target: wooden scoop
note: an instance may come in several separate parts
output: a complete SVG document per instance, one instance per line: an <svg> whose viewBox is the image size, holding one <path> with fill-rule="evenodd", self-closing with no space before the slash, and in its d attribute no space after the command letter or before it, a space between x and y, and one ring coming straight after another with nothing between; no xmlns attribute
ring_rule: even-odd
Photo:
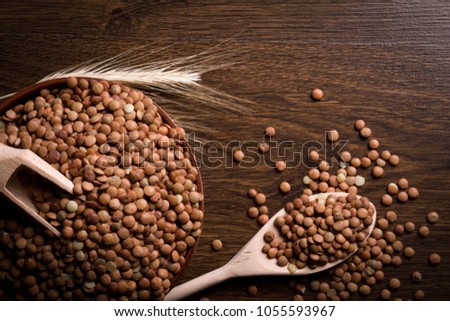
<svg viewBox="0 0 450 321"><path fill-rule="evenodd" d="M17 176L20 168L26 168L34 172L49 181L54 183L61 188L71 194L73 191L73 183L58 171L45 161L29 150L25 150L9 147L0 143L0 192L16 204L43 226L50 230L53 234L59 237L61 233L48 222L38 214L38 212L31 199L31 195L26 190L22 188Z"/></svg>
<svg viewBox="0 0 450 321"><path fill-rule="evenodd" d="M281 267L276 264L276 260L271 260L261 251L265 243L263 237L266 232L273 231L276 235L280 234L274 224L275 219L286 214L284 207L271 218L235 256L225 265L219 268L199 277L175 287L166 295L165 300L179 300L197 292L226 280L230 278L247 276L268 275L308 275L326 270L339 264L346 260L357 251L353 252L343 259L312 269L308 267L296 270L294 273L290 273L287 267ZM320 198L325 198L332 194L338 197L347 196L349 193L327 193L317 194L310 196L310 201ZM376 220L376 209L371 202L371 206L374 208L373 221L369 228L369 232L366 239L369 237L373 230Z"/></svg>

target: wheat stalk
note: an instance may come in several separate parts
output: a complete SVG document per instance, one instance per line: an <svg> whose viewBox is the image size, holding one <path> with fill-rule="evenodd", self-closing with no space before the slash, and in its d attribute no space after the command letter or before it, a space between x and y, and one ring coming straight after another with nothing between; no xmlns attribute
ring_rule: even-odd
<svg viewBox="0 0 450 321"><path fill-rule="evenodd" d="M98 78L125 84L142 90L147 94L157 99L160 94L181 96L197 102L200 102L210 107L224 111L243 113L247 109L243 104L248 102L207 86L200 83L203 74L213 70L222 69L233 65L232 58L238 54L237 50L225 50L216 46L197 54L184 57L151 61L156 54L162 53L170 47L148 50L149 46L142 46L130 49L113 57L100 60L91 60L53 73L43 78L39 82L51 79L66 78L72 76Z"/></svg>
<svg viewBox="0 0 450 321"><path fill-rule="evenodd" d="M157 100L168 100L161 95L171 95L185 97L193 101L201 103L211 108L218 109L225 112L244 113L248 109L243 105L251 102L230 95L200 83L203 74L215 70L226 68L236 63L233 59L242 54L242 50L224 48L222 43L202 52L184 57L153 60L157 54L164 55L171 46L154 49L149 45L135 47L109 58L99 59L94 59L51 73L37 82L42 82L50 79L65 78L72 76L98 78L125 84L140 89ZM0 96L0 100L5 99L15 93Z"/></svg>

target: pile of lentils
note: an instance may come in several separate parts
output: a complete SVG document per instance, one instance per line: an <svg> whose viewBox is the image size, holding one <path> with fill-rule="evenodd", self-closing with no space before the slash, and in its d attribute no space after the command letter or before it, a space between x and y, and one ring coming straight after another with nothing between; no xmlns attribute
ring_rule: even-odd
<svg viewBox="0 0 450 321"><path fill-rule="evenodd" d="M396 181L388 183L385 190L381 191L381 196L377 210L377 221L371 235L363 238L363 234L354 234L351 230L333 231L329 233L325 230L330 227L323 218L327 206L317 208L317 203L306 212L309 204L309 196L320 193L348 192L347 206L353 206L353 214L359 205L352 204L369 178L357 173L368 169L373 179L381 178L388 167L398 166L401 158L387 150L380 150L380 142L373 137L372 131L362 119L355 121L354 126L363 140L367 140L368 152L361 157L357 157L347 150L339 152L339 167L335 172L331 172L333 167L326 161L321 159L319 152L313 149L309 151L308 162L318 162L318 166L310 168L302 179L303 189L300 196L285 204L286 216L274 221L279 234L271 233L263 235L267 244L261 249L270 259L275 258L279 266L287 266L287 270L291 273L304 266L315 267L335 260L337 251L345 244L350 248L351 243L346 237L355 238L356 250L354 255L327 271L304 278L302 282L292 280L287 285L294 291L293 300L303 300L307 289L313 292L316 300L346 300L357 297L368 297L372 292L372 287L386 285L380 292L380 299L385 300L396 299L395 292L401 285L400 279L394 277L386 281L383 270L389 266L398 267L416 254L413 246L405 246L401 240L402 235L416 232L418 237L425 238L430 234L430 226L439 222L439 214L431 210L426 216L427 225L422 225L417 229L413 221L407 221L404 225L398 222L398 214L389 208L396 198L399 204L418 199L420 192L404 177L400 177ZM248 217L263 225L270 219L265 194L252 187L246 194L256 203L247 212ZM334 253L319 253L319 243L324 248L325 238L330 239ZM428 265L438 266L442 259L438 253L429 253ZM340 134L337 130L327 131L327 140L331 143L338 142ZM414 270L410 276L411 281L419 286L422 280L422 273ZM276 172L283 172L287 167L284 160L277 160L275 164ZM421 300L425 298L425 292L419 289L411 295L413 300ZM288 193L291 189L290 183L284 181L279 184L281 193ZM266 136L271 137L276 134L275 127L269 126L263 131ZM260 153L266 153L270 150L267 142L261 142L259 146ZM367 220L366 227L372 216L365 214L359 220ZM257 294L257 289L252 289L251 293ZM297 250L293 247L295 243L299 244ZM313 258L309 248L313 248ZM345 258L344 252L338 256Z"/></svg>
<svg viewBox="0 0 450 321"><path fill-rule="evenodd" d="M338 197L332 194L326 197L319 197L312 201L305 194L291 202L293 206L284 216L277 217L274 222L281 237L270 231L266 232L264 236L265 245L262 250L269 259L276 259L279 266L287 266L292 274L298 269L306 267L314 269L346 258L357 250L357 243L365 241L370 233L369 228L373 222L374 208L366 197L359 198L353 194Z"/></svg>
<svg viewBox="0 0 450 321"><path fill-rule="evenodd" d="M16 209L2 212L0 219L0 299L73 300L162 300L186 262L186 257L194 247L201 232L203 215L201 208L203 196L197 189L199 174L184 143L185 133L183 129L165 123L152 100L141 92L119 84L71 77L67 79L66 86L56 89L42 89L38 95L6 111L0 122L0 142L13 147L31 150L72 181L74 185L73 196L62 193L43 181L28 176L27 184L40 214L61 232L60 239L29 220L20 219Z"/></svg>

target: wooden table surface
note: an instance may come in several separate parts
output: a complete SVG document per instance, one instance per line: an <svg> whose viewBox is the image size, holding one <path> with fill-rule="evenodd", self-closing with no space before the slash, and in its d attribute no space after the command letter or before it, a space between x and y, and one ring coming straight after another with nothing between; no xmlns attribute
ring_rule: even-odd
<svg viewBox="0 0 450 321"><path fill-rule="evenodd" d="M397 268L385 267L386 279L375 287L369 299L378 299L379 292L387 286L387 279L397 276L403 285L392 297L409 300L416 289L423 289L428 300L450 300L450 161L449 157L450 143L450 4L360 4L351 2L318 4L307 1L285 4L232 4L225 2L198 4L188 1L169 3L115 0L58 1L2 1L0 8L0 96L33 83L49 73L98 56L110 56L136 46L146 45L156 48L171 45L166 54L171 58L197 53L219 44L219 49L237 52L230 61L237 62L233 66L206 74L202 83L254 103L245 103L246 110L240 114L213 108L183 99L162 105L167 111L204 141L213 140L225 145L232 141L261 141L264 128L270 124L277 129L276 141L293 141L299 152L303 143L313 140L324 143L324 130L338 129L342 139L349 140L348 149L361 157L367 142L359 138L352 125L356 119L363 118L384 147L401 156L400 166L386 168L386 174L379 180L370 179L369 171L362 171L369 180L361 192L373 199L382 215L387 210L378 203L387 183L404 176L421 191L419 199L402 205L395 203L389 208L398 211L399 222L414 221L417 227L426 224L425 215L433 209L440 214L441 222L432 226L430 236L421 240L415 234L403 236L402 241L416 249L416 256ZM266 194L271 215L302 190L301 179L306 172L306 166L291 168L280 174L269 166L261 164L253 168L202 167L206 201L206 215L201 242L193 259L180 280L184 282L225 264L258 231L258 224L245 215L252 202L246 195L247 188L254 187ZM247 300L246 287L253 284L259 288L258 300L290 300L295 293L287 287L288 280L306 282L313 280L290 277L258 277L230 280L190 298L195 299L205 296L213 300ZM437 268L427 265L427 257L433 251L442 255L442 262ZM314 87L321 87L326 95L321 102L312 102L309 94ZM415 270L423 271L424 281L420 284L411 283L408 275ZM278 186L284 179L294 186L288 195L279 195ZM224 244L222 251L213 252L209 244L218 237ZM305 299L313 299L312 292L307 292Z"/></svg>

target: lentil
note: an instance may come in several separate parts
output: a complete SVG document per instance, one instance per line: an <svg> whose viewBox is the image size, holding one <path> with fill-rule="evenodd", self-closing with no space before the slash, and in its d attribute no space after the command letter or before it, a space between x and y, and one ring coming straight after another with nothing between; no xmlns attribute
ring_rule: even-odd
<svg viewBox="0 0 450 321"><path fill-rule="evenodd" d="M369 127L365 127L361 129L360 132L361 137L365 138L369 138L372 134L372 132L370 128Z"/></svg>
<svg viewBox="0 0 450 321"><path fill-rule="evenodd" d="M339 138L339 134L337 130L330 130L332 131L327 131L327 139L331 142L336 142Z"/></svg>
<svg viewBox="0 0 450 321"><path fill-rule="evenodd" d="M391 205L393 201L391 196L388 194L384 194L381 199L381 203L386 206L387 206Z"/></svg>
<svg viewBox="0 0 450 321"><path fill-rule="evenodd" d="M265 129L265 134L266 136L270 137L274 136L276 132L274 127L270 126Z"/></svg>
<svg viewBox="0 0 450 321"><path fill-rule="evenodd" d="M415 254L415 252L413 248L411 247L405 247L403 251L403 255L407 258L412 258Z"/></svg>
<svg viewBox="0 0 450 321"><path fill-rule="evenodd" d="M291 187L289 183L287 182L282 182L280 185L280 191L283 193L288 193L291 189Z"/></svg>
<svg viewBox="0 0 450 321"><path fill-rule="evenodd" d="M419 191L414 187L410 187L412 188L409 188L407 193L409 197L409 198L413 199L417 199L419 195Z"/></svg>
<svg viewBox="0 0 450 321"><path fill-rule="evenodd" d="M258 148L261 153L265 153L270 150L270 146L266 143L264 142L262 142L260 143Z"/></svg>
<svg viewBox="0 0 450 321"><path fill-rule="evenodd" d="M401 284L400 280L396 278L391 278L388 283L390 288L395 290L396 289L400 288Z"/></svg>
<svg viewBox="0 0 450 321"><path fill-rule="evenodd" d="M400 160L400 159L398 155L391 155L391 158L390 156L389 161L390 165L395 166L397 166L399 164Z"/></svg>
<svg viewBox="0 0 450 321"><path fill-rule="evenodd" d="M311 95L311 96L314 100L319 101L323 98L323 91L321 90L322 89L316 88L312 90Z"/></svg>
<svg viewBox="0 0 450 321"><path fill-rule="evenodd" d="M425 296L425 294L423 290L417 290L414 294L414 299L417 300L423 300Z"/></svg>
<svg viewBox="0 0 450 321"><path fill-rule="evenodd" d="M247 288L247 292L249 296L254 297L257 295L258 291L257 287L253 285L252 285Z"/></svg>
<svg viewBox="0 0 450 321"><path fill-rule="evenodd" d="M276 169L281 172L282 171L286 168L286 163L283 161L277 161L276 164Z"/></svg>
<svg viewBox="0 0 450 321"><path fill-rule="evenodd" d="M434 212L429 212L427 215L427 221L432 224L434 224L438 222L439 218L439 217L438 213Z"/></svg>
<svg viewBox="0 0 450 321"><path fill-rule="evenodd" d="M402 191L398 193L397 198L399 202L403 203L407 202L408 198L408 194L404 191Z"/></svg>
<svg viewBox="0 0 450 321"><path fill-rule="evenodd" d="M217 239L215 239L214 241L213 239L212 246L213 250L217 251L221 250L223 245L221 240Z"/></svg>
<svg viewBox="0 0 450 321"><path fill-rule="evenodd" d="M369 148L373 149L377 149L379 146L379 141L376 139L370 139L368 143L369 147Z"/></svg>
<svg viewBox="0 0 450 321"><path fill-rule="evenodd" d="M252 198L252 199L256 197L257 193L256 189L252 188L250 189L249 189L247 194L248 196L248 197Z"/></svg>
<svg viewBox="0 0 450 321"><path fill-rule="evenodd" d="M364 120L356 120L354 124L355 129L360 130L365 127L365 123Z"/></svg>
<svg viewBox="0 0 450 321"><path fill-rule="evenodd" d="M258 193L255 197L255 203L259 205L263 205L266 201L266 196L264 194L260 193Z"/></svg>
<svg viewBox="0 0 450 321"><path fill-rule="evenodd" d="M389 183L387 187L387 190L388 194L392 195L396 195L399 191L399 189L397 185L398 184L393 183Z"/></svg>
<svg viewBox="0 0 450 321"><path fill-rule="evenodd" d="M245 158L245 154L240 150L236 150L234 153L234 160L238 162L240 162Z"/></svg>
<svg viewBox="0 0 450 321"><path fill-rule="evenodd" d="M429 256L429 262L430 264L435 266L440 264L441 260L441 258L439 254L435 253L434 253Z"/></svg>
<svg viewBox="0 0 450 321"><path fill-rule="evenodd" d="M428 236L429 234L429 228L426 226L421 226L418 231L419 236L424 238Z"/></svg>
<svg viewBox="0 0 450 321"><path fill-rule="evenodd" d="M412 222L406 222L404 226L406 232L408 233L412 233L415 229L415 224Z"/></svg>
<svg viewBox="0 0 450 321"><path fill-rule="evenodd" d="M415 282L420 282L422 279L422 273L418 271L416 271L411 274L411 279Z"/></svg>
<svg viewBox="0 0 450 321"><path fill-rule="evenodd" d="M391 297L391 292L387 289L383 289L380 293L380 295L381 299L385 300L389 300Z"/></svg>

